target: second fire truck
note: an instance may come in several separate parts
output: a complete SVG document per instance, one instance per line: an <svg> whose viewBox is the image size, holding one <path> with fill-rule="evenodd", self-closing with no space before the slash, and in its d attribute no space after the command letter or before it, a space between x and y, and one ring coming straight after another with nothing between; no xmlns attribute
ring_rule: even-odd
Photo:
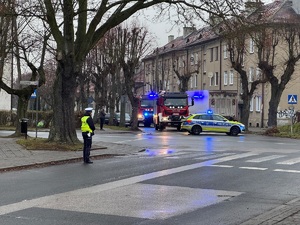
<svg viewBox="0 0 300 225"><path fill-rule="evenodd" d="M149 95L142 95L140 98L138 110L138 123L143 123L144 125L144 127L150 127L153 121L153 107L155 104L155 96L150 93Z"/></svg>

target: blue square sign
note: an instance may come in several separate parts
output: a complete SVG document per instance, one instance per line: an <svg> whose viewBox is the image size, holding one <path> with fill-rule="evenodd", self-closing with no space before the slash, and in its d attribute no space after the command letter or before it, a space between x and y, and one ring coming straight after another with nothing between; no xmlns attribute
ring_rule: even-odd
<svg viewBox="0 0 300 225"><path fill-rule="evenodd" d="M288 104L297 104L297 95L288 95Z"/></svg>

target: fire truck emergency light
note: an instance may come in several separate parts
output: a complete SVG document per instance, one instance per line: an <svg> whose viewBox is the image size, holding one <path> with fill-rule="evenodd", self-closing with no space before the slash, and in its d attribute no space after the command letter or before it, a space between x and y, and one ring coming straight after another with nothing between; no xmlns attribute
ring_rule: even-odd
<svg viewBox="0 0 300 225"><path fill-rule="evenodd" d="M205 97L204 93L202 92L195 92L193 96L194 99L204 99Z"/></svg>
<svg viewBox="0 0 300 225"><path fill-rule="evenodd" d="M149 99L156 99L158 96L159 95L155 92L151 91L148 95Z"/></svg>

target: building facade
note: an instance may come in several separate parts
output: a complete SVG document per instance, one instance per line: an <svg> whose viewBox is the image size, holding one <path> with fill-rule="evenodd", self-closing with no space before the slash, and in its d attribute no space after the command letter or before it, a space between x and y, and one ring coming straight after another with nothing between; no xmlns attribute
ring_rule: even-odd
<svg viewBox="0 0 300 225"><path fill-rule="evenodd" d="M183 28L183 35L179 37L169 36L169 41L165 46L155 49L152 54L148 55L143 59L145 72L144 77L146 86L145 91L156 90L154 91L164 90L173 92L181 89L181 83L178 74L189 78L188 90L208 90L210 94L209 98L209 107L217 113L227 116L233 116L238 120L241 116L243 102L241 98L242 91L240 75L232 67L229 57L228 45L225 39L214 31L211 26L207 26L198 30L188 27ZM249 126L262 127L266 127L267 125L269 102L271 94L269 83L258 85L252 97L250 107ZM265 5L259 1L255 1L261 9L259 13L265 13L267 18L276 19L285 18L291 14L299 14L300 5L300 1L294 0L293 1L281 0ZM291 79L286 87L282 95L278 109L278 124L289 123L289 113L291 106L288 102L288 96L293 95L300 95L300 75L298 71L300 68L298 65ZM246 41L246 51L244 57L243 68L247 73L249 85L256 79L260 78L262 74L258 67L257 50L253 39L249 37ZM279 61L276 67L276 74L280 75L282 66ZM299 104L293 104L294 111L300 110Z"/></svg>

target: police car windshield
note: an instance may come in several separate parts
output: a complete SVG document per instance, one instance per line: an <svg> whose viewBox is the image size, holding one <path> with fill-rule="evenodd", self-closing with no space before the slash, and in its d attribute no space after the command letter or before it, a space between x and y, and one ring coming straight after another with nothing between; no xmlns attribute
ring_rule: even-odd
<svg viewBox="0 0 300 225"><path fill-rule="evenodd" d="M154 100L141 100L141 107L153 107L154 103Z"/></svg>
<svg viewBox="0 0 300 225"><path fill-rule="evenodd" d="M164 105L167 106L186 106L187 104L187 99L185 98L166 98L164 101Z"/></svg>

